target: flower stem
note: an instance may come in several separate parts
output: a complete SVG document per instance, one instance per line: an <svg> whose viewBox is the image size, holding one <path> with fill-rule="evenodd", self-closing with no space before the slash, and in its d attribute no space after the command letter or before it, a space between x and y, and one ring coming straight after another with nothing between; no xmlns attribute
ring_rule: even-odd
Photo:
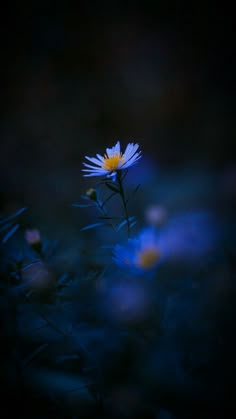
<svg viewBox="0 0 236 419"><path fill-rule="evenodd" d="M117 180L119 188L120 194L122 201L124 209L125 217L127 223L127 227L128 239L130 236L130 223L129 219L127 206L125 196L122 180L121 174L118 170L117 175Z"/></svg>
<svg viewBox="0 0 236 419"><path fill-rule="evenodd" d="M108 217L108 212L107 214L106 208L103 201L103 203L102 203L98 200L96 204L97 204L97 207L100 212L106 217ZM116 231L116 229L112 220L111 218L110 224L114 231Z"/></svg>
<svg viewBox="0 0 236 419"><path fill-rule="evenodd" d="M107 198L103 203L100 199L99 195L98 193L95 202L96 206L98 210L104 217L108 217L108 213L105 205L108 201L109 199ZM116 228L111 218L110 224L114 231L116 231Z"/></svg>

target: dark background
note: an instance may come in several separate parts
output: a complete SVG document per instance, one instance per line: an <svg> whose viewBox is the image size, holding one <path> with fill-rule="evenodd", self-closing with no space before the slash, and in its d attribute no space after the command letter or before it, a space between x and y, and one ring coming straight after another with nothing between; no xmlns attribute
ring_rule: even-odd
<svg viewBox="0 0 236 419"><path fill-rule="evenodd" d="M80 188L82 160L84 156L103 151L108 146L112 146L118 137L124 145L129 141L139 142L146 155L151 155L162 168L201 167L220 170L233 166L233 139L235 135L232 91L235 68L234 64L233 15L226 5L189 3L176 5L171 3L132 3L113 2L81 4L58 2L56 7L49 2L24 2L8 5L2 16L2 77L1 148L0 161L2 185L1 192L3 202L16 206L20 203L30 205L41 210L46 206L73 201Z"/></svg>

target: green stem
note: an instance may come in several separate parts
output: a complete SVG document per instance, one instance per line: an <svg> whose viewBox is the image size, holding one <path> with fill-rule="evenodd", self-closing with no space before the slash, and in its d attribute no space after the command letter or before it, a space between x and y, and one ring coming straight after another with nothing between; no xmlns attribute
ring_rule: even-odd
<svg viewBox="0 0 236 419"><path fill-rule="evenodd" d="M118 170L117 176L117 180L119 187L121 197L124 209L125 217L125 218L127 222L127 227L128 239L130 236L130 223L129 219L127 206L125 196L124 190L122 182L122 178L120 173Z"/></svg>

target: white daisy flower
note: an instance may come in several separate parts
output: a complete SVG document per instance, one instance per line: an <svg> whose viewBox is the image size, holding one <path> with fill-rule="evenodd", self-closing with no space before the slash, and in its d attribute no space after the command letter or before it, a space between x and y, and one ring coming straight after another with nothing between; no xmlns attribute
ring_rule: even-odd
<svg viewBox="0 0 236 419"><path fill-rule="evenodd" d="M94 165L83 163L86 168L81 171L89 172L83 176L101 176L116 177L117 171L129 168L137 162L141 157L141 151L137 152L139 146L138 144L130 143L127 146L124 153L121 152L120 147L120 142L118 141L114 147L105 149L107 150L103 157L98 153L96 158L86 156L84 157Z"/></svg>

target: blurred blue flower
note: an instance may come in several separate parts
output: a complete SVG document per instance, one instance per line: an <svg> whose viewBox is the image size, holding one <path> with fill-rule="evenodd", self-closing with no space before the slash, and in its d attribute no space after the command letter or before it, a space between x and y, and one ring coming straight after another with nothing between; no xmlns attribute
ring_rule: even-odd
<svg viewBox="0 0 236 419"><path fill-rule="evenodd" d="M82 171L90 173L83 175L86 176L102 176L115 177L118 170L126 169L135 164L141 157L141 151L137 152L139 146L138 144L130 143L127 146L124 153L121 152L120 147L120 142L118 141L115 146L106 149L106 151L103 158L100 154L96 154L97 158L85 156L87 160L93 163L93 165L82 163L89 169L83 169Z"/></svg>
<svg viewBox="0 0 236 419"><path fill-rule="evenodd" d="M113 249L113 259L117 265L130 270L135 274L152 273L159 264L165 261L181 261L187 263L192 263L201 259L201 261L211 253L216 251L219 245L221 236L221 230L216 218L208 212L200 211L181 214L170 219L170 221L161 228L147 227L140 231L138 235L134 238L129 239L125 244L116 244Z"/></svg>
<svg viewBox="0 0 236 419"><path fill-rule="evenodd" d="M195 211L193 212L185 213L177 215L171 218L168 223L159 233L159 244L162 254L168 259L180 259L186 262L190 261L194 261L198 258L202 258L206 256L211 252L216 250L220 242L221 230L218 221L214 215L206 211Z"/></svg>
<svg viewBox="0 0 236 419"><path fill-rule="evenodd" d="M155 229L147 228L142 230L136 238L128 239L127 243L123 245L116 244L113 250L113 258L115 262L119 265L130 269L136 273L143 273L151 271L157 266L160 260L161 254L159 244L159 237Z"/></svg>

